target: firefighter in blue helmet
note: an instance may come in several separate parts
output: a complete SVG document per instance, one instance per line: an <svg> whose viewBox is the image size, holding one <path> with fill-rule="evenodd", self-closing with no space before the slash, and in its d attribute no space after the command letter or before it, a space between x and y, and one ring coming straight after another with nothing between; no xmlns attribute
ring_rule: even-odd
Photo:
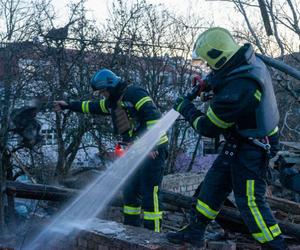
<svg viewBox="0 0 300 250"><path fill-rule="evenodd" d="M92 78L90 82L91 86L94 91L99 91L105 98L98 101L78 101L67 103L64 101L55 101L55 110L68 109L76 112L106 115L112 116L112 121L114 128L114 132L122 137L122 144L126 144L130 145L150 127L156 123L161 116L161 114L146 90L140 87L130 85L110 70L106 69L100 69ZM156 146L131 179L127 183L124 189L124 205L123 209L124 215L124 223L129 225L140 226L141 222L141 212L143 208L143 223L146 228L159 232L161 228L162 213L159 201L159 189L163 175L164 165L167 155L167 148L168 138L165 133L160 139Z"/></svg>
<svg viewBox="0 0 300 250"><path fill-rule="evenodd" d="M269 249L286 249L286 245L282 236L281 231L265 199L267 185L266 180L269 153L275 150L278 143L278 128L279 114L270 75L265 65L255 54L250 44L239 46L226 29L216 27L207 30L199 36L194 46L193 59L205 60L213 71L206 77L207 88L214 93L206 113L201 113L187 97L178 98L174 107L191 125L199 134L209 137L215 137L223 133L226 141L222 151L207 173L201 187L191 218L191 223L183 229L177 232L167 234L168 240L175 243L188 242L202 247L204 233L208 223L216 218L224 201L232 190L234 194L236 203L243 219L253 237Z"/></svg>

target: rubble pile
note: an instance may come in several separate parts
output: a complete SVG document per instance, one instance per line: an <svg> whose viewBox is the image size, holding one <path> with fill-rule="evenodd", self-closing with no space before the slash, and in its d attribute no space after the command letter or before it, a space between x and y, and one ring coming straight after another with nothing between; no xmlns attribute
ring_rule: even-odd
<svg viewBox="0 0 300 250"><path fill-rule="evenodd" d="M271 161L271 166L273 169L273 176L272 181L270 184L271 190L274 196L279 197L298 202L300 202L300 143L294 142L280 142L284 145L289 147L289 150L284 150L278 152L276 157Z"/></svg>
<svg viewBox="0 0 300 250"><path fill-rule="evenodd" d="M289 245L290 249L300 249L300 208L298 186L300 182L298 182L300 166L300 147L299 143L287 143L286 145L293 148L287 151L280 151L275 159L271 162L272 172L272 176L268 192L267 199L274 214ZM194 249L190 246L184 246L168 245L165 240L162 233L160 237L153 237L155 242L150 241L150 232L145 229L141 228L126 227L126 234L123 232L114 236L95 229L91 230L82 229L83 232L79 234L79 238L70 239L70 249L100 249L99 246L104 247L104 243L111 249L121 249L126 246L126 249ZM167 177L169 186L165 184L162 188L167 188L170 190L161 190L161 196L164 213L164 218L162 226L163 233L171 231L177 231L189 222L189 216L190 210L197 199L193 197L191 192L195 192L195 183L201 181L205 174L201 172L198 177L195 173L191 174L190 179L188 174L177 175L173 178L172 176ZM235 207L234 200L227 200L216 220L209 225L207 232L205 236L207 249L261 249L261 246L250 236L237 208ZM79 192L73 187L78 188L75 184L79 179L69 179L68 188L12 182L8 181L6 190L7 194L14 197L61 202L67 200ZM114 200L105 213L101 215L101 218L117 222L120 227L122 222L122 199L120 195ZM99 172L92 170L83 179L89 180ZM177 190L171 185L174 178L178 179L180 176L181 180L176 180ZM80 180L79 187L84 181Z"/></svg>

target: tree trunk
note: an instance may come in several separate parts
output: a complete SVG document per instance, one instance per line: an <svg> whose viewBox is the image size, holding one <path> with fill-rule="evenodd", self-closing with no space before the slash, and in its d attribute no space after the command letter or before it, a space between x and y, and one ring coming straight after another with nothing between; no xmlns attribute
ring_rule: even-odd
<svg viewBox="0 0 300 250"><path fill-rule="evenodd" d="M6 213L7 223L8 229L11 231L15 231L16 227L15 214L15 206L14 195L7 195L7 215ZM12 155L11 153L7 151L4 155L4 164L6 167L6 182L9 181L13 181L13 171L11 163L11 159Z"/></svg>
<svg viewBox="0 0 300 250"><path fill-rule="evenodd" d="M174 172L174 170L177 154L178 147L177 146L178 139L179 133L179 129L178 124L179 123L175 122L174 126L173 126L170 140L169 149L169 154L167 164L167 169L166 173L169 174Z"/></svg>
<svg viewBox="0 0 300 250"><path fill-rule="evenodd" d="M4 55L4 62L5 60L4 69L5 74L4 83L4 98L2 102L1 101L2 115L0 130L0 234L4 234L6 230L5 220L4 207L5 198L6 194L4 193L6 188L6 172L7 166L5 166L6 155L8 138L9 122L9 114L11 99L10 100L11 94L11 85L13 81L12 63L13 59L13 54L10 48L7 47Z"/></svg>
<svg viewBox="0 0 300 250"><path fill-rule="evenodd" d="M273 32L271 27L268 13L265 2L263 1L265 0L258 0L259 5L265 29L268 36L274 35L273 34Z"/></svg>
<svg viewBox="0 0 300 250"><path fill-rule="evenodd" d="M4 217L5 219L4 210L5 192L6 187L5 176L5 172L4 167L2 163L2 160L3 150L1 147L0 152L1 150L0 155L0 236L4 233L5 225L5 224Z"/></svg>
<svg viewBox="0 0 300 250"><path fill-rule="evenodd" d="M58 153L58 157L56 165L56 169L55 173L58 178L61 176L63 176L63 170L65 167L65 149L63 137L63 131L61 127L61 122L62 118L61 118L60 114L56 113L56 123L57 137Z"/></svg>

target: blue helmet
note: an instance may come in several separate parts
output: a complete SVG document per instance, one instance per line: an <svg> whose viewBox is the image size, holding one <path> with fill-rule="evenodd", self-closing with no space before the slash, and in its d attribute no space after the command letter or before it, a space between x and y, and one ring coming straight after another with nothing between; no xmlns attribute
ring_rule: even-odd
<svg viewBox="0 0 300 250"><path fill-rule="evenodd" d="M90 82L91 86L93 90L101 90L106 89L106 90L115 88L121 81L121 78L111 71L107 69L104 68L95 73Z"/></svg>

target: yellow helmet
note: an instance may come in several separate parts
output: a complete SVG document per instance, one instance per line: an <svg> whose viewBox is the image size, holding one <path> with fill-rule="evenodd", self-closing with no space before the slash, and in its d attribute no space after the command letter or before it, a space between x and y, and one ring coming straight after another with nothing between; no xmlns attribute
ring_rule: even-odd
<svg viewBox="0 0 300 250"><path fill-rule="evenodd" d="M195 43L194 48L192 54L192 59L196 60L200 59L206 61L211 68L215 69L219 69L239 50L240 46L236 43L231 35L228 30L218 27L214 27L216 28L211 28L199 35Z"/></svg>

